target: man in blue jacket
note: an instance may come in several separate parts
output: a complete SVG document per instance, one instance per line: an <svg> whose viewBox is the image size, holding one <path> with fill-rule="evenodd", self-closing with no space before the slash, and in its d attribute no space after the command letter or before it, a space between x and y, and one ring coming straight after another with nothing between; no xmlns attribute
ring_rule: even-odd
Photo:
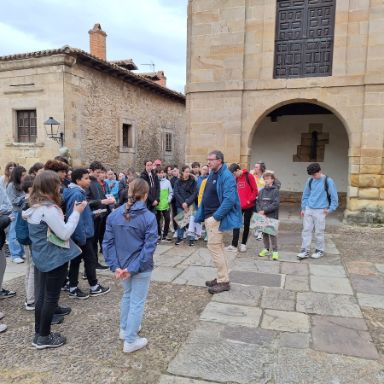
<svg viewBox="0 0 384 384"><path fill-rule="evenodd" d="M69 298L86 299L90 296L98 296L109 292L111 288L101 286L98 282L96 274L97 259L94 254L93 240L94 236L94 224L91 207L87 205L80 217L79 222L74 233L73 232L72 238L77 245L81 248L82 252L79 256L71 260L69 271ZM86 194L85 189L89 187L91 181L89 175L89 171L83 168L73 169L71 177L73 182L64 190L63 195L66 206L66 216L69 217L73 210L75 203L79 203L86 200ZM89 295L78 288L78 279L80 263L82 259L84 260L86 276L90 287Z"/></svg>
<svg viewBox="0 0 384 384"><path fill-rule="evenodd" d="M211 171L207 179L201 203L195 217L196 222L204 222L208 235L208 239L207 246L211 254L218 272L217 278L211 281L206 281L209 293L213 294L230 290L228 261L224 252L223 235L223 231L231 231L236 228L240 228L242 223L242 216L240 202L237 190L236 181L232 174L224 163L224 154L220 151L216 150L209 153L208 158L208 165Z"/></svg>
<svg viewBox="0 0 384 384"><path fill-rule="evenodd" d="M325 247L325 242L324 237L326 216L337 209L338 205L338 196L335 184L333 180L321 172L321 166L317 163L311 163L307 168L307 172L311 177L307 180L302 197L301 208L301 215L303 219L302 244L301 249L297 256L301 260L309 257L317 259L324 255ZM314 253L310 256L310 250L312 239L312 234L315 230L316 248Z"/></svg>

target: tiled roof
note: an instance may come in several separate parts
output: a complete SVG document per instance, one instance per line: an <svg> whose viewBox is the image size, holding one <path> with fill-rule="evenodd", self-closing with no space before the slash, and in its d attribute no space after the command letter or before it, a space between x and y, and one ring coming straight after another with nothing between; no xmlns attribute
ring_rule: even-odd
<svg viewBox="0 0 384 384"><path fill-rule="evenodd" d="M140 75L132 73L132 72L112 62L108 62L98 58L80 49L65 46L58 49L53 49L33 52L3 56L0 56L0 67L2 62L19 60L65 54L77 57L77 63L89 66L113 76L117 77L125 81L158 94L175 99L181 102L185 103L185 95L162 86Z"/></svg>
<svg viewBox="0 0 384 384"><path fill-rule="evenodd" d="M115 64L121 67L131 70L137 70L138 68L135 63L134 63L132 59L128 59L124 60L108 61L112 64Z"/></svg>

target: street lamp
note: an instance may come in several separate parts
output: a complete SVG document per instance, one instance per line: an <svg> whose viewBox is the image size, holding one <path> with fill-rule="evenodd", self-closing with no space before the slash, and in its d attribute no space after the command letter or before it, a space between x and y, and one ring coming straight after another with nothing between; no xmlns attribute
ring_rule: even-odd
<svg viewBox="0 0 384 384"><path fill-rule="evenodd" d="M46 121L44 123L45 128L47 136L48 137L53 140L60 144L62 148L64 144L64 132L59 132L59 129L60 123L53 118L54 117L48 117L50 118ZM50 126L50 129L47 127Z"/></svg>

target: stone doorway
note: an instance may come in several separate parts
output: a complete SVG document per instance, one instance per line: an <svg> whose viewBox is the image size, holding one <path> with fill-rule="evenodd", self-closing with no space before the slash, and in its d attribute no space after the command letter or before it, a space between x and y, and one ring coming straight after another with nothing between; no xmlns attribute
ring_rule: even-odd
<svg viewBox="0 0 384 384"><path fill-rule="evenodd" d="M349 141L347 132L342 122L332 111L320 105L308 102L293 102L276 108L269 112L255 127L250 152L250 168L254 167L255 162L264 161L268 169L274 170L278 178L282 183L281 190L282 201L296 203L300 201L303 186L308 177L306 170L307 165L312 162L319 162L324 172L335 180L339 192L340 202L340 207L345 208L348 185L348 169L349 165L348 156Z"/></svg>

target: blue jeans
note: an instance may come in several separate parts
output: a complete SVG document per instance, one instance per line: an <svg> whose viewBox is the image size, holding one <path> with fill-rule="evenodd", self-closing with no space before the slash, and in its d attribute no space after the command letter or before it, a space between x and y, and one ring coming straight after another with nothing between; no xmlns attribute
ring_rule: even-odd
<svg viewBox="0 0 384 384"><path fill-rule="evenodd" d="M23 248L19 243L17 240L16 236L16 216L17 218L18 212L14 210L12 214L15 218L9 225L8 240L8 245L9 249L12 259L14 259L18 257L22 257L24 256L24 252Z"/></svg>
<svg viewBox="0 0 384 384"><path fill-rule="evenodd" d="M146 300L149 288L152 270L148 272L145 272L134 275L128 279L122 280L122 284L124 291L121 301L120 308L120 329L125 333L125 341L131 343L136 340L139 328L141 324Z"/></svg>

